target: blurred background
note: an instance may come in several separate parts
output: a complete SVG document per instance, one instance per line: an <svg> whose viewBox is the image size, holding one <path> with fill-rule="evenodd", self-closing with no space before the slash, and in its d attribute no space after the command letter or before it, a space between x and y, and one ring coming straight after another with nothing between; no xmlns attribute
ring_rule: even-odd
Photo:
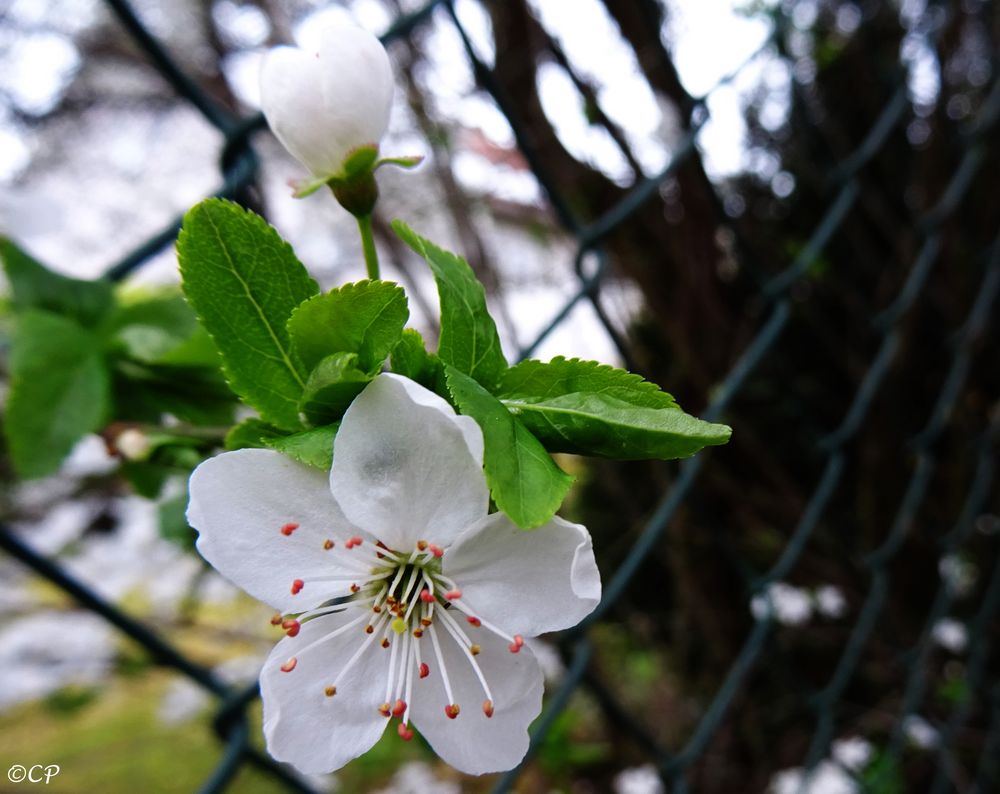
<svg viewBox="0 0 1000 794"><path fill-rule="evenodd" d="M108 450L116 431L83 439L54 476L18 482L4 455L0 501L0 765L60 764L52 791L619 792L986 792L1000 790L1000 498L995 484L1000 362L999 5L985 0L572 0L356 0L342 3L299 0L0 0L0 232L51 269L80 278L114 277L123 295L167 294L178 279L172 244L181 212L205 196L222 192L268 217L324 287L364 276L354 221L325 193L294 201L287 181L304 176L258 118L257 66L268 46L314 37L328 18L345 14L388 41L398 92L384 153L426 156L418 172L381 171L376 227L385 276L407 286L414 326L434 338L434 281L387 227L395 216L467 258L484 284L509 358L575 356L624 365L669 390L687 411L733 425L733 441L683 464L559 459L579 480L563 512L592 529L607 596L594 620L570 636L541 639L550 695L527 764L507 777L463 778L421 746L389 735L366 756L326 779L304 779L265 763L253 681L276 636L266 608L244 597L199 560L183 518L186 473L220 441L217 437L140 470ZM5 371L13 319L9 304L0 318Z"/></svg>

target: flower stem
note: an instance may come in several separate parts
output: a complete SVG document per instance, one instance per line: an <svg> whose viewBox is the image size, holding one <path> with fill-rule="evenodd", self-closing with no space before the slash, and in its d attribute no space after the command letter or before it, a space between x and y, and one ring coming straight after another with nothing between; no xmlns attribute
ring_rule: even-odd
<svg viewBox="0 0 1000 794"><path fill-rule="evenodd" d="M356 216L362 241L364 256L367 272L369 279L375 280L379 279L379 264L377 252L375 247L371 216L370 214Z"/></svg>

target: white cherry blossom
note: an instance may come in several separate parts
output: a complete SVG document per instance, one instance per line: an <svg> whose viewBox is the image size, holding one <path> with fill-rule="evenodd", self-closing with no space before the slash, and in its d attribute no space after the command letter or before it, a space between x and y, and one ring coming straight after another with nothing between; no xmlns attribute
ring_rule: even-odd
<svg viewBox="0 0 1000 794"><path fill-rule="evenodd" d="M574 625L593 610L600 598L600 581L587 529L557 517L533 531L520 530L502 513L488 513L489 496L482 468L483 442L480 428L430 391L399 375L380 374L350 406L337 433L330 475L268 450L250 449L224 453L201 464L191 477L188 519L199 532L198 551L226 577L279 611L274 620L288 632L272 652L260 675L269 753L307 773L332 772L371 747L395 718L399 737L411 739L414 725L444 760L465 773L480 774L513 768L527 753L529 725L541 709L543 675L525 639Z"/></svg>
<svg viewBox="0 0 1000 794"><path fill-rule="evenodd" d="M270 127L286 149L318 179L325 180L340 173L345 159L353 149L369 145L377 147L388 125L394 87L390 62L382 44L370 33L347 22L328 25L319 38L319 48L309 50L288 46L276 47L265 56L261 69L260 84L262 109Z"/></svg>

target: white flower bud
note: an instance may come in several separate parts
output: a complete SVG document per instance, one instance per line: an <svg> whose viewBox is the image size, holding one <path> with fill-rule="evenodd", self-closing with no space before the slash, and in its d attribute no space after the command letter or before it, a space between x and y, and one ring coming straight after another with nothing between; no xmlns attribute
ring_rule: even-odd
<svg viewBox="0 0 1000 794"><path fill-rule="evenodd" d="M324 180L339 174L345 159L352 150L368 145L377 147L387 128L394 87L391 67L386 51L371 33L352 25L340 22L325 29L318 49L308 50L292 47L277 47L266 55L261 70L261 103L264 114L272 130L288 151L311 171L314 177Z"/></svg>
<svg viewBox="0 0 1000 794"><path fill-rule="evenodd" d="M122 431L115 440L115 445L118 451L126 460L137 461L145 460L149 455L151 448L151 442L146 434L135 428L129 428Z"/></svg>

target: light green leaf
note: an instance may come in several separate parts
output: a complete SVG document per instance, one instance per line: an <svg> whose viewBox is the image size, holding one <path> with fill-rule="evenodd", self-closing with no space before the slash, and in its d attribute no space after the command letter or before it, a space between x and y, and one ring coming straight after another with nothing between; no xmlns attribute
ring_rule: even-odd
<svg viewBox="0 0 1000 794"><path fill-rule="evenodd" d="M19 474L26 478L44 476L57 470L62 460L82 436L100 428L108 413L109 399L109 376L97 336L71 319L46 312L30 310L18 317L10 356L11 384L4 424L14 465Z"/></svg>
<svg viewBox="0 0 1000 794"><path fill-rule="evenodd" d="M517 525L525 529L539 526L547 522L557 511L574 479L557 466L537 438L493 396L470 377L451 367L446 367L447 386L460 412L475 419L482 429L485 444L484 461L486 476L494 501Z"/></svg>
<svg viewBox="0 0 1000 794"><path fill-rule="evenodd" d="M177 243L184 294L219 349L230 385L239 396L256 409L264 420L288 431L301 427L297 409L308 372L292 349L286 325L295 307L317 293L317 287L290 247L263 219L231 202L209 198L188 211Z"/></svg>
<svg viewBox="0 0 1000 794"><path fill-rule="evenodd" d="M358 368L358 354L341 352L325 357L311 373L306 385L300 407L309 422L314 425L324 425L339 420L350 404L374 377Z"/></svg>
<svg viewBox="0 0 1000 794"><path fill-rule="evenodd" d="M635 374L594 362L559 357L548 363L525 361L509 369L501 379L499 398L550 450L618 459L670 459L688 457L706 446L726 443L732 431L728 426L701 421L683 412L671 396Z"/></svg>
<svg viewBox="0 0 1000 794"><path fill-rule="evenodd" d="M288 322L288 330L298 356L308 370L312 370L326 357L339 352L356 353L359 368L371 372L377 371L399 340L408 316L407 301L403 289L394 283L382 281L363 281L345 285L309 299L295 310Z"/></svg>
<svg viewBox="0 0 1000 794"><path fill-rule="evenodd" d="M549 450L617 459L671 459L689 457L706 446L725 444L729 439L732 429L725 425L709 423L688 415L678 408L651 408L639 407L606 394L577 392L543 400L530 401L504 399L503 403Z"/></svg>
<svg viewBox="0 0 1000 794"><path fill-rule="evenodd" d="M621 400L635 406L651 408L678 408L677 403L671 395L661 390L656 384L646 381L639 375L598 362L566 358L559 356L546 363L534 360L526 360L509 368L502 376L497 393L501 399L527 400L547 399L573 393L598 393Z"/></svg>
<svg viewBox="0 0 1000 794"><path fill-rule="evenodd" d="M104 280L89 281L69 278L47 269L8 239L0 237L0 258L11 287L13 308L18 312L33 309L43 310L69 317L84 326L92 328L98 326L110 312L114 303L113 291L110 283Z"/></svg>
<svg viewBox="0 0 1000 794"><path fill-rule="evenodd" d="M220 368L222 361L211 339L180 292L176 290L132 299L124 298L125 303L116 313L113 323L113 340L127 357L143 363L175 366Z"/></svg>
<svg viewBox="0 0 1000 794"><path fill-rule="evenodd" d="M328 471L332 465L334 439L339 427L339 422L330 425L312 429L285 437L264 440L264 445L289 456L305 464Z"/></svg>
<svg viewBox="0 0 1000 794"><path fill-rule="evenodd" d="M417 234L404 223L396 220L391 224L397 235L429 264L436 281L441 305L441 330L437 355L445 363L470 376L491 391L508 365L502 351L495 324L487 309L484 289L465 260L436 246Z"/></svg>

